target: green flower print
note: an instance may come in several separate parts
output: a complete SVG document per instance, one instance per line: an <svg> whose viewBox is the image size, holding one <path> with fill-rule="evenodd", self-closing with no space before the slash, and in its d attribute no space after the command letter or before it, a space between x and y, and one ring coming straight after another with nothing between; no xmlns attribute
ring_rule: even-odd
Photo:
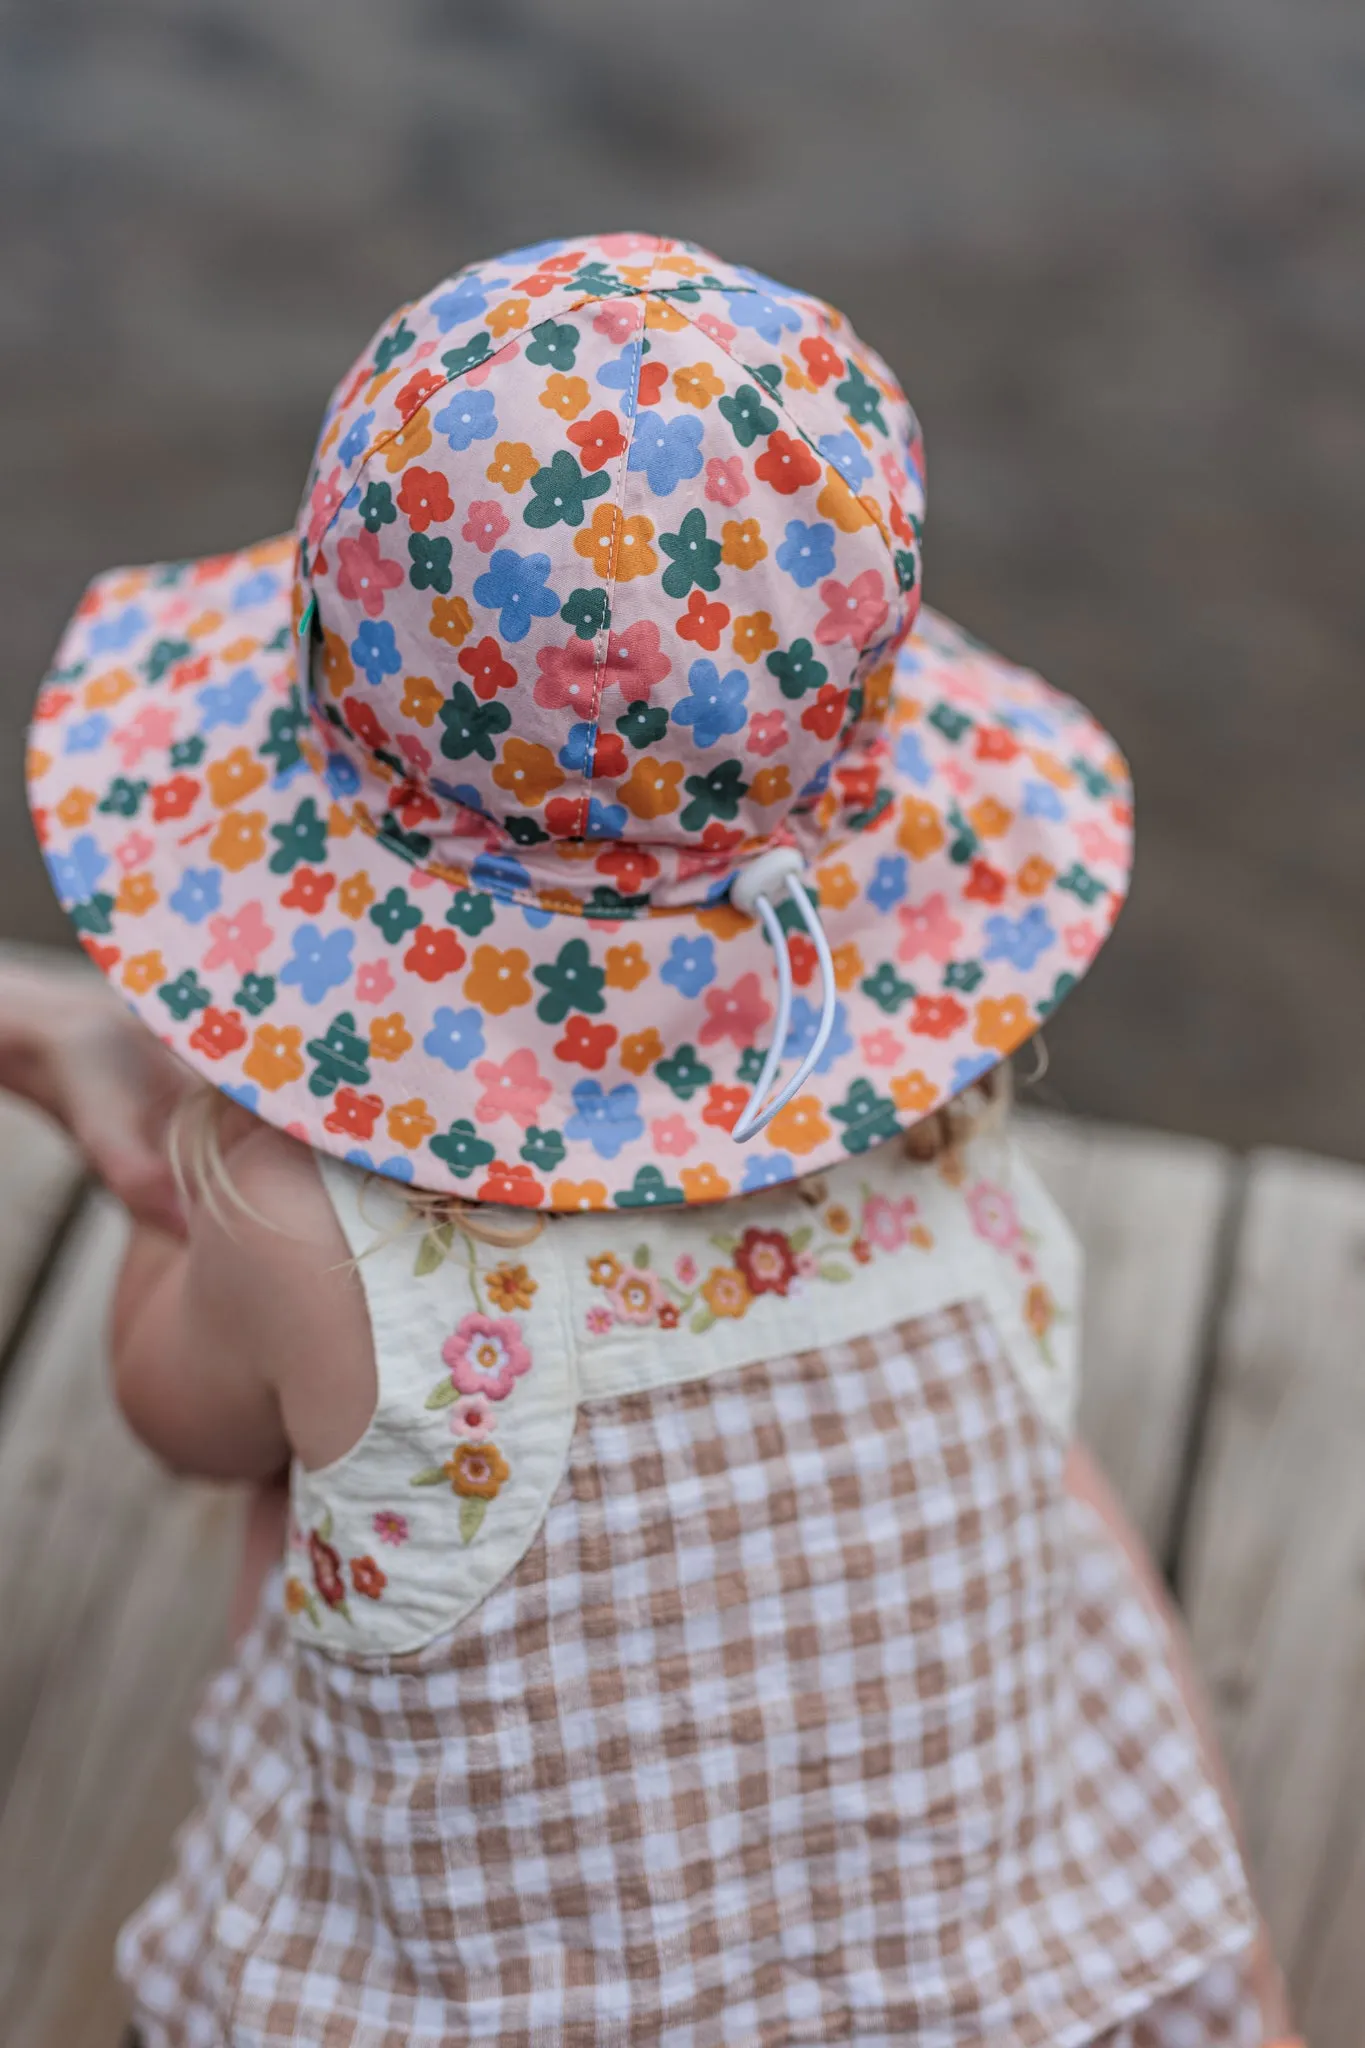
<svg viewBox="0 0 1365 2048"><path fill-rule="evenodd" d="M710 819L734 820L749 785L743 781L741 763L733 758L720 762L704 776L693 775L686 778L684 788L692 801L682 809L679 821L684 831L700 831Z"/></svg>
<svg viewBox="0 0 1365 2048"><path fill-rule="evenodd" d="M127 818L136 816L148 786L144 780L135 781L119 776L114 779L98 808L101 813L121 816Z"/></svg>
<svg viewBox="0 0 1365 2048"><path fill-rule="evenodd" d="M428 835L404 829L389 811L382 814L376 830L376 841L408 862L414 864L425 860L430 851L431 841Z"/></svg>
<svg viewBox="0 0 1365 2048"><path fill-rule="evenodd" d="M860 983L861 990L888 1015L894 1015L916 992L914 985L903 980L889 962L884 962Z"/></svg>
<svg viewBox="0 0 1365 2048"><path fill-rule="evenodd" d="M768 655L766 666L777 679L783 695L791 700L798 700L809 691L818 689L828 678L828 669L815 658L812 644L807 638L797 638L788 650L778 650Z"/></svg>
<svg viewBox="0 0 1365 2048"><path fill-rule="evenodd" d="M157 993L176 1020L183 1023L195 1012L206 1007L210 999L210 992L199 980L193 969L187 969L173 980L159 987Z"/></svg>
<svg viewBox="0 0 1365 2048"><path fill-rule="evenodd" d="M970 861L978 850L980 843L978 836L962 814L958 805L954 803L948 807L947 822L953 835L948 848L949 857L954 863L964 864Z"/></svg>
<svg viewBox="0 0 1365 2048"><path fill-rule="evenodd" d="M72 907L69 914L76 929L92 935L106 935L112 930L112 915L114 900L111 895L101 892Z"/></svg>
<svg viewBox="0 0 1365 2048"><path fill-rule="evenodd" d="M751 1086L758 1081L763 1068L764 1054L762 1050L754 1045L743 1048L736 1070L738 1081Z"/></svg>
<svg viewBox="0 0 1365 2048"><path fill-rule="evenodd" d="M174 742L169 750L169 761L172 768L178 770L193 768L198 765L206 750L206 742L200 734L194 734Z"/></svg>
<svg viewBox="0 0 1365 2048"><path fill-rule="evenodd" d="M445 352L441 360L449 376L454 379L459 377L489 356L491 349L490 337L486 331L480 331L470 338L465 344Z"/></svg>
<svg viewBox="0 0 1365 2048"><path fill-rule="evenodd" d="M944 971L943 988L972 994L984 978L984 967L974 960L959 962L951 962Z"/></svg>
<svg viewBox="0 0 1365 2048"><path fill-rule="evenodd" d="M399 886L392 887L383 900L370 906L368 913L369 920L378 928L390 946L397 946L408 932L416 929L422 922L422 912L410 903L405 891Z"/></svg>
<svg viewBox="0 0 1365 2048"><path fill-rule="evenodd" d="M487 895L466 888L456 892L446 913L445 921L469 937L475 937L494 922L495 914L493 906Z"/></svg>
<svg viewBox="0 0 1365 2048"><path fill-rule="evenodd" d="M511 714L506 705L499 701L481 703L465 683L456 681L438 714L444 729L440 742L442 754L458 760L476 754L485 761L493 761L497 752L493 736L507 730L511 724Z"/></svg>
<svg viewBox="0 0 1365 2048"><path fill-rule="evenodd" d="M268 736L258 750L263 756L274 761L277 774L284 775L303 759L298 737L309 722L296 690L292 690L289 704L275 707L270 714L268 722Z"/></svg>
<svg viewBox="0 0 1365 2048"><path fill-rule="evenodd" d="M615 1206L628 1209L676 1205L685 1202L683 1190L668 1183L659 1167L653 1163L639 1167L630 1189L617 1192L614 1197Z"/></svg>
<svg viewBox="0 0 1365 2048"><path fill-rule="evenodd" d="M535 528L547 528L561 521L573 527L579 527L584 520L586 503L609 490L611 479L605 470L585 476L576 460L567 450L559 449L550 464L537 470L530 479L531 498L522 511L525 524Z"/></svg>
<svg viewBox="0 0 1365 2048"><path fill-rule="evenodd" d="M329 1025L324 1036L307 1042L306 1050L316 1063L308 1083L310 1092L317 1097L329 1096L341 1083L361 1087L370 1079L368 1040L357 1033L353 1012L345 1011L338 1014Z"/></svg>
<svg viewBox="0 0 1365 2048"><path fill-rule="evenodd" d="M252 1016L262 1016L273 1004L276 997L276 984L274 976L263 976L248 971L233 998L234 1005Z"/></svg>
<svg viewBox="0 0 1365 2048"><path fill-rule="evenodd" d="M268 864L270 871L277 874L287 874L299 863L315 865L325 862L328 836L326 821L319 815L314 798L309 796L300 801L290 821L270 827L271 835L279 842L277 851L271 855Z"/></svg>
<svg viewBox="0 0 1365 2048"><path fill-rule="evenodd" d="M451 1124L446 1134L429 1139L430 1150L443 1160L457 1178L466 1179L479 1168L490 1163L494 1157L494 1147L478 1136L470 1119L456 1119Z"/></svg>
<svg viewBox="0 0 1365 2048"><path fill-rule="evenodd" d="M1069 765L1091 797L1099 800L1114 792L1115 785L1111 777L1078 755L1072 757Z"/></svg>
<svg viewBox="0 0 1365 2048"><path fill-rule="evenodd" d="M546 1024L562 1023L572 1009L588 1014L599 1014L605 1007L602 992L605 981L605 971L593 964L586 940L574 937L561 948L554 962L535 966L533 976L548 991L537 1004L536 1014Z"/></svg>
<svg viewBox="0 0 1365 2048"><path fill-rule="evenodd" d="M396 522L397 514L390 487L386 482L372 481L368 486L358 508L361 520L369 532L377 533L386 525Z"/></svg>
<svg viewBox="0 0 1365 2048"><path fill-rule="evenodd" d="M560 618L572 627L577 637L586 640L592 639L610 624L610 607L607 592L600 588L579 587L572 591L561 609Z"/></svg>
<svg viewBox="0 0 1365 2048"><path fill-rule="evenodd" d="M759 390L754 385L744 384L733 394L721 397L717 408L730 426L740 446L747 449L757 440L773 432L778 425L778 414L765 404Z"/></svg>
<svg viewBox="0 0 1365 2048"><path fill-rule="evenodd" d="M525 348L525 357L528 362L566 372L574 367L577 343L579 338L577 328L569 323L561 324L546 319L534 327Z"/></svg>
<svg viewBox="0 0 1365 2048"><path fill-rule="evenodd" d="M156 642L148 655L145 667L146 678L152 682L159 682L172 665L193 653L192 644L186 639L161 639Z"/></svg>
<svg viewBox="0 0 1365 2048"><path fill-rule="evenodd" d="M661 580L664 592L673 599L682 599L695 586L706 591L717 590L720 580L718 570L722 552L722 543L708 539L704 512L695 507L684 516L677 533L659 533L659 546L671 559L671 564L663 573Z"/></svg>
<svg viewBox="0 0 1365 2048"><path fill-rule="evenodd" d="M687 1101L713 1079L712 1070L699 1060L691 1044L682 1044L672 1056L658 1061L654 1071L670 1090L683 1101Z"/></svg>
<svg viewBox="0 0 1365 2048"><path fill-rule="evenodd" d="M1057 887L1074 894L1081 903L1091 907L1107 893L1105 885L1089 873L1078 860L1057 882Z"/></svg>
<svg viewBox="0 0 1365 2048"><path fill-rule="evenodd" d="M627 710L616 719L616 731L623 735L631 746L638 749L649 747L663 738L669 722L669 712L665 706L652 706L645 700L638 700L628 705Z"/></svg>
<svg viewBox="0 0 1365 2048"><path fill-rule="evenodd" d="M376 347L374 360L376 371L382 374L403 354L414 345L418 337L407 325L405 320L400 317L399 325L392 333L383 337Z"/></svg>
<svg viewBox="0 0 1365 2048"><path fill-rule="evenodd" d="M954 709L946 703L940 702L929 713L927 722L939 732L950 742L956 744L972 729L972 721L970 717Z"/></svg>
<svg viewBox="0 0 1365 2048"><path fill-rule="evenodd" d="M893 558L899 591L908 592L914 588L917 578L917 559L913 552L904 549L895 551Z"/></svg>
<svg viewBox="0 0 1365 2048"><path fill-rule="evenodd" d="M783 378L783 369L781 363L769 363L757 366L750 366L750 373L764 385L772 396L779 397Z"/></svg>
<svg viewBox="0 0 1365 2048"><path fill-rule="evenodd" d="M880 1097L866 1077L859 1077L852 1085L843 1103L831 1110L832 1116L844 1125L843 1144L850 1154L861 1154L875 1144L895 1137L898 1129L896 1105L889 1097Z"/></svg>
<svg viewBox="0 0 1365 2048"><path fill-rule="evenodd" d="M858 425L873 425L885 438L889 431L881 409L881 394L858 367L850 361L846 379L835 387L835 394Z"/></svg>
<svg viewBox="0 0 1365 2048"><path fill-rule="evenodd" d="M534 1168L543 1171L552 1171L562 1163L568 1150L561 1134L558 1130L543 1130L534 1126L527 1131L519 1156Z"/></svg>
<svg viewBox="0 0 1365 2048"><path fill-rule="evenodd" d="M527 847L548 843L551 837L533 817L522 815L508 815L503 818L503 828L515 844Z"/></svg>
<svg viewBox="0 0 1365 2048"><path fill-rule="evenodd" d="M415 589L431 589L443 595L448 594L452 587L452 542L446 537L414 533L409 536L408 549L411 560L409 580Z"/></svg>
<svg viewBox="0 0 1365 2048"><path fill-rule="evenodd" d="M1070 972L1063 972L1058 978L1050 996L1036 1005L1039 1017L1044 1019L1051 1014L1077 985L1078 977Z"/></svg>

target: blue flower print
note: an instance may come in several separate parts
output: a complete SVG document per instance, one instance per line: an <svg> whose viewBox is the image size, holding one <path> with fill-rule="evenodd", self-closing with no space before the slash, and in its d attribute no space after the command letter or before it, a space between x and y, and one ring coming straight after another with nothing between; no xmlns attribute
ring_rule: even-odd
<svg viewBox="0 0 1365 2048"><path fill-rule="evenodd" d="M338 460L345 465L359 461L368 446L375 415L374 410L370 409L360 414L336 448Z"/></svg>
<svg viewBox="0 0 1365 2048"><path fill-rule="evenodd" d="M414 1176L413 1162L405 1157L398 1156L378 1162L372 1170L396 1181L411 1183Z"/></svg>
<svg viewBox="0 0 1365 2048"><path fill-rule="evenodd" d="M472 886L501 898L506 898L518 890L528 890L531 885L530 875L524 866L511 854L480 854L476 859L471 870Z"/></svg>
<svg viewBox="0 0 1365 2048"><path fill-rule="evenodd" d="M1061 795L1051 784L1040 781L1031 781L1025 785L1023 811L1025 816L1042 818L1053 821L1059 821L1066 815Z"/></svg>
<svg viewBox="0 0 1365 2048"><path fill-rule="evenodd" d="M628 817L624 805L609 805L594 797L590 797L586 837L591 840L596 838L615 839L623 835Z"/></svg>
<svg viewBox="0 0 1365 2048"><path fill-rule="evenodd" d="M783 1060L803 1059L814 1042L820 1019L820 1006L797 994L793 1001L790 1026L783 1050ZM845 1004L836 1002L834 1027L829 1041L816 1065L815 1072L822 1074L828 1072L835 1062L853 1049L853 1041L848 1030Z"/></svg>
<svg viewBox="0 0 1365 2048"><path fill-rule="evenodd" d="M219 908L221 897L221 872L216 866L199 870L189 868L185 870L176 889L168 898L169 907L191 924L199 924L206 917Z"/></svg>
<svg viewBox="0 0 1365 2048"><path fill-rule="evenodd" d="M986 944L983 957L987 960L1006 959L1019 971L1029 971L1041 955L1055 943L1056 934L1045 910L1036 904L1016 920L1004 915L995 915L985 921Z"/></svg>
<svg viewBox="0 0 1365 2048"><path fill-rule="evenodd" d="M652 411L638 423L628 459L628 470L645 472L650 492L658 498L670 495L678 483L696 476L702 469L701 443L703 434L702 421L694 415L667 420L660 418Z"/></svg>
<svg viewBox="0 0 1365 2048"><path fill-rule="evenodd" d="M784 330L797 330L801 324L800 315L790 306L784 305L763 291L755 289L747 291L727 291L723 293L731 319L739 327L753 329L765 342L778 343Z"/></svg>
<svg viewBox="0 0 1365 2048"><path fill-rule="evenodd" d="M691 664L688 675L690 694L676 702L671 718L676 725L692 726L695 744L704 750L715 744L724 736L742 731L747 721L748 678L744 670L734 669L721 678L714 662L702 657Z"/></svg>
<svg viewBox="0 0 1365 2048"><path fill-rule="evenodd" d="M827 433L821 436L817 444L820 452L828 463L841 473L855 492L873 475L873 467L852 431L845 430L837 434Z"/></svg>
<svg viewBox="0 0 1365 2048"><path fill-rule="evenodd" d="M112 617L100 621L91 628L88 644L90 654L122 652L147 628L149 622L146 613L138 605L130 605Z"/></svg>
<svg viewBox="0 0 1365 2048"><path fill-rule="evenodd" d="M276 594L280 586L280 579L273 571L262 569L248 577L232 592L229 602L233 610L246 609L263 603Z"/></svg>
<svg viewBox="0 0 1365 2048"><path fill-rule="evenodd" d="M746 1162L741 1184L741 1192L756 1192L785 1182L793 1177L795 1169L791 1157L783 1153L771 1153L766 1155L751 1155Z"/></svg>
<svg viewBox="0 0 1365 2048"><path fill-rule="evenodd" d="M280 982L297 986L304 1001L313 1006L322 1002L330 990L342 986L350 979L354 934L348 930L339 930L324 935L316 925L308 923L294 931L292 957L279 972Z"/></svg>
<svg viewBox="0 0 1365 2048"><path fill-rule="evenodd" d="M995 1057L989 1054L963 1056L956 1061L947 1092L949 1096L956 1095L968 1087L983 1074L998 1065Z"/></svg>
<svg viewBox="0 0 1365 2048"><path fill-rule="evenodd" d="M389 675L395 674L403 667L392 625L386 620L376 621L367 619L361 622L349 650L353 660L371 686L376 687Z"/></svg>
<svg viewBox="0 0 1365 2048"><path fill-rule="evenodd" d="M527 637L533 619L556 616L561 601L549 587L550 556L541 552L520 556L512 549L498 549L493 553L488 570L474 581L473 597L480 606L499 611L498 631L504 641L516 643Z"/></svg>
<svg viewBox="0 0 1365 2048"><path fill-rule="evenodd" d="M636 415L639 370L642 356L642 343L637 339L625 344L617 357L605 364L598 373L597 382L607 389L621 394L618 403L621 414L629 420Z"/></svg>
<svg viewBox="0 0 1365 2048"><path fill-rule="evenodd" d="M49 855L48 866L54 888L64 904L81 903L93 895L109 863L91 834L80 834L66 853Z"/></svg>
<svg viewBox="0 0 1365 2048"><path fill-rule="evenodd" d="M1002 716L1002 722L1017 732L1028 732L1044 740L1055 739L1058 730L1057 723L1039 711L1024 707L1013 707L1007 716Z"/></svg>
<svg viewBox="0 0 1365 2048"><path fill-rule="evenodd" d="M784 542L775 551L776 564L802 589L809 588L822 578L834 574L834 527L828 522L821 521L810 524L795 518L786 525Z"/></svg>
<svg viewBox="0 0 1365 2048"><path fill-rule="evenodd" d="M249 1111L255 1112L259 1099L259 1089L254 1083L241 1083L237 1084L219 1083L223 1093Z"/></svg>
<svg viewBox="0 0 1365 2048"><path fill-rule="evenodd" d="M435 1011L432 1024L423 1041L423 1051L456 1072L462 1071L485 1052L485 1044L480 1012L472 1007L457 1012L444 1004Z"/></svg>
<svg viewBox="0 0 1365 2048"><path fill-rule="evenodd" d="M644 1135L645 1125L638 1113L638 1093L633 1085L624 1082L606 1092L595 1078L585 1078L572 1089L575 1112L564 1125L564 1133L569 1139L587 1141L601 1159L614 1160L625 1146Z"/></svg>
<svg viewBox="0 0 1365 2048"><path fill-rule="evenodd" d="M867 897L878 910L884 912L892 908L906 896L908 885L908 868L906 859L901 855L888 856L879 859L867 889Z"/></svg>
<svg viewBox="0 0 1365 2048"><path fill-rule="evenodd" d="M716 979L714 943L710 937L704 935L695 939L680 936L673 939L667 961L660 970L661 979L675 987L684 996L690 999L697 996Z"/></svg>
<svg viewBox="0 0 1365 2048"><path fill-rule="evenodd" d="M488 304L485 288L478 278L470 277L462 280L432 301L431 308L443 336L457 325L482 316Z"/></svg>
<svg viewBox="0 0 1365 2048"><path fill-rule="evenodd" d="M917 732L910 730L903 733L897 742L895 760L896 769L919 787L927 786L931 780L932 770L924 752L921 740Z"/></svg>
<svg viewBox="0 0 1365 2048"><path fill-rule="evenodd" d="M335 798L344 798L355 794L360 786L359 772L351 760L344 755L334 753L327 755L325 777L329 791Z"/></svg>
<svg viewBox="0 0 1365 2048"><path fill-rule="evenodd" d="M263 685L249 668L241 668L221 684L204 686L199 693L200 732L207 733L218 727L238 728L246 722L253 705L262 692Z"/></svg>
<svg viewBox="0 0 1365 2048"><path fill-rule="evenodd" d="M585 774L597 731L597 725L590 721L578 721L571 727L566 739L557 756L557 764L571 773Z"/></svg>
<svg viewBox="0 0 1365 2048"><path fill-rule="evenodd" d="M492 393L485 389L469 389L459 385L448 403L433 419L433 428L445 436L452 451L461 452L467 450L474 441L490 439L494 434L498 425Z"/></svg>
<svg viewBox="0 0 1365 2048"><path fill-rule="evenodd" d="M67 728L64 745L64 753L71 754L92 751L101 746L111 727L111 721L105 712L96 712L83 719L75 722Z"/></svg>

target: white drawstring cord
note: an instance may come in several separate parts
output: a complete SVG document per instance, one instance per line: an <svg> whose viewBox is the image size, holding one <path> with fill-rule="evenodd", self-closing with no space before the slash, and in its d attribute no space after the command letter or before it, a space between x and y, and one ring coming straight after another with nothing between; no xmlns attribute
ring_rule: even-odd
<svg viewBox="0 0 1365 2048"><path fill-rule="evenodd" d="M732 884L729 897L738 909L761 920L774 952L778 979L777 1015L773 1035L758 1079L731 1134L741 1144L759 1133L797 1093L817 1066L831 1038L836 1020L836 985L831 951L816 908L801 879L805 864L793 847L777 847L758 857ZM766 1100L775 1080L789 1033L793 993L793 979L787 937L772 902L772 890L783 884L816 950L822 985L822 1011L810 1047L793 1075L784 1083L770 1103Z"/></svg>

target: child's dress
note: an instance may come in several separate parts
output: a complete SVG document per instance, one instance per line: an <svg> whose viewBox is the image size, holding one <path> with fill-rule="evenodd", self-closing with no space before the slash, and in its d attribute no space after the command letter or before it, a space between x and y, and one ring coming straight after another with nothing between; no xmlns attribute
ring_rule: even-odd
<svg viewBox="0 0 1365 2048"><path fill-rule="evenodd" d="M326 1471L296 1474L290 1552L235 1668L215 1681L203 1718L204 1805L181 1833L174 1874L125 1930L120 1953L147 2045L318 2043L366 2048L487 2040L508 2048L743 2048L792 2043L1182 2048L1262 2039L1242 1964L1254 1920L1235 1846L1168 1668L1165 1642L1110 1535L1062 1487L1074 1392L1079 1273L1071 1236L1005 1134L989 1131L934 1165L887 1144L815 1180L714 1207L534 1220L504 1209L433 1227L384 1184L319 1160L367 1289L379 1375L379 1408L361 1443Z"/></svg>

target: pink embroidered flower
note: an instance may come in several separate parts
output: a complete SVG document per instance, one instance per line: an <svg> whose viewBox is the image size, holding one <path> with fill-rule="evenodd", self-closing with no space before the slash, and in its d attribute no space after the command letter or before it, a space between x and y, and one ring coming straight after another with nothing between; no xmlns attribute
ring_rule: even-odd
<svg viewBox="0 0 1365 2048"><path fill-rule="evenodd" d="M654 1120L650 1127L651 1138L657 1155L667 1157L682 1157L697 1143L697 1135L681 1115L676 1113L667 1117Z"/></svg>
<svg viewBox="0 0 1365 2048"><path fill-rule="evenodd" d="M374 1004L383 1001L392 991L395 985L394 978L386 961L362 963L356 970L355 989L357 1000Z"/></svg>
<svg viewBox="0 0 1365 2048"><path fill-rule="evenodd" d="M595 1305L587 1310L586 1325L591 1334L604 1334L613 1327L614 1319L611 1310L601 1305Z"/></svg>
<svg viewBox="0 0 1365 2048"><path fill-rule="evenodd" d="M886 619L889 609L885 596L882 575L870 567L845 584L832 577L822 582L820 595L828 609L816 626L815 637L819 644L831 645L847 637L858 649L870 643Z"/></svg>
<svg viewBox="0 0 1365 2048"><path fill-rule="evenodd" d="M1010 1250L1019 1240L1021 1229L1015 1204L1008 1192L996 1184L982 1181L968 1191L966 1201L973 1227L980 1236L1001 1250Z"/></svg>
<svg viewBox="0 0 1365 2048"><path fill-rule="evenodd" d="M467 1395L451 1409L449 1420L451 1433L471 1442L484 1442L493 1434L495 1411L489 1399L483 1395Z"/></svg>
<svg viewBox="0 0 1365 2048"><path fill-rule="evenodd" d="M564 644L543 647L537 650L536 659L539 672L533 691L535 703L550 709L569 709L585 719L592 715L596 688L595 642L574 635Z"/></svg>
<svg viewBox="0 0 1365 2048"><path fill-rule="evenodd" d="M917 1206L913 1198L907 1197L897 1200L875 1193L868 1197L864 1208L861 1235L871 1245L884 1252L891 1252L899 1249L909 1241L911 1223L916 1214Z"/></svg>
<svg viewBox="0 0 1365 2048"><path fill-rule="evenodd" d="M692 1286L698 1278L699 1269L695 1260L691 1254L684 1253L679 1255L675 1263L675 1275L680 1284L686 1287Z"/></svg>
<svg viewBox="0 0 1365 2048"><path fill-rule="evenodd" d="M751 488L744 467L743 458L737 454L727 458L713 457L707 461L705 495L709 501L731 508L749 494Z"/></svg>
<svg viewBox="0 0 1365 2048"><path fill-rule="evenodd" d="M379 1510L372 1517L372 1530L380 1542L397 1548L407 1542L409 1537L409 1523L404 1515L392 1510Z"/></svg>
<svg viewBox="0 0 1365 2048"><path fill-rule="evenodd" d="M622 633L612 631L609 635L607 656L603 668L602 689L617 685L627 703L647 698L652 688L664 681L672 669L672 659L662 650L659 626L652 620L638 620Z"/></svg>
<svg viewBox="0 0 1365 2048"><path fill-rule="evenodd" d="M887 1027L864 1035L859 1042L864 1060L870 1067L890 1067L897 1064L901 1056L900 1042L895 1033Z"/></svg>
<svg viewBox="0 0 1365 2048"><path fill-rule="evenodd" d="M942 965L952 959L955 946L963 935L963 928L950 914L945 895L940 890L917 905L903 905L897 910L903 931L896 955L901 962L909 962L925 956Z"/></svg>
<svg viewBox="0 0 1365 2048"><path fill-rule="evenodd" d="M742 974L730 989L706 989L704 997L707 1015L698 1032L699 1044L712 1045L727 1037L738 1047L742 1049L755 1042L758 1034L771 1017L772 1009L765 997L759 976L753 971Z"/></svg>
<svg viewBox="0 0 1365 2048"><path fill-rule="evenodd" d="M553 1084L542 1076L534 1051L520 1046L501 1064L487 1060L479 1061L474 1068L475 1076L485 1090L475 1104L474 1114L479 1122L489 1123L506 1114L524 1131L535 1124L540 1109L553 1093Z"/></svg>
<svg viewBox="0 0 1365 2048"><path fill-rule="evenodd" d="M127 873L135 872L145 866L156 850L155 842L143 832L135 830L125 836L114 848L114 856L120 867Z"/></svg>
<svg viewBox="0 0 1365 2048"><path fill-rule="evenodd" d="M509 521L499 505L493 500L474 500L469 504L466 520L461 530L461 538L484 554L490 553L500 538L508 531Z"/></svg>
<svg viewBox="0 0 1365 2048"><path fill-rule="evenodd" d="M339 538L336 548L338 562L337 588L341 597L359 601L369 618L379 618L385 603L384 592L402 584L405 579L403 567L381 554L378 536L367 529L358 536Z"/></svg>
<svg viewBox="0 0 1365 2048"><path fill-rule="evenodd" d="M788 745L789 733L784 713L779 709L755 714L750 720L746 740L746 751L764 758Z"/></svg>
<svg viewBox="0 0 1365 2048"><path fill-rule="evenodd" d="M593 329L618 345L628 340L640 325L641 311L637 304L617 301L604 305L593 320Z"/></svg>
<svg viewBox="0 0 1365 2048"><path fill-rule="evenodd" d="M658 1281L650 1271L631 1266L625 1269L610 1291L609 1297L618 1321L629 1325L642 1327L652 1322L662 1297Z"/></svg>
<svg viewBox="0 0 1365 2048"><path fill-rule="evenodd" d="M465 1316L442 1348L442 1356L458 1392L490 1401L501 1401L511 1392L517 1378L529 1371L532 1361L516 1322L509 1318L493 1318L476 1311Z"/></svg>
<svg viewBox="0 0 1365 2048"><path fill-rule="evenodd" d="M275 932L266 922L261 902L253 899L233 915L215 915L210 918L208 927L213 943L203 957L201 965L208 973L226 966L241 974L249 972L274 940Z"/></svg>

